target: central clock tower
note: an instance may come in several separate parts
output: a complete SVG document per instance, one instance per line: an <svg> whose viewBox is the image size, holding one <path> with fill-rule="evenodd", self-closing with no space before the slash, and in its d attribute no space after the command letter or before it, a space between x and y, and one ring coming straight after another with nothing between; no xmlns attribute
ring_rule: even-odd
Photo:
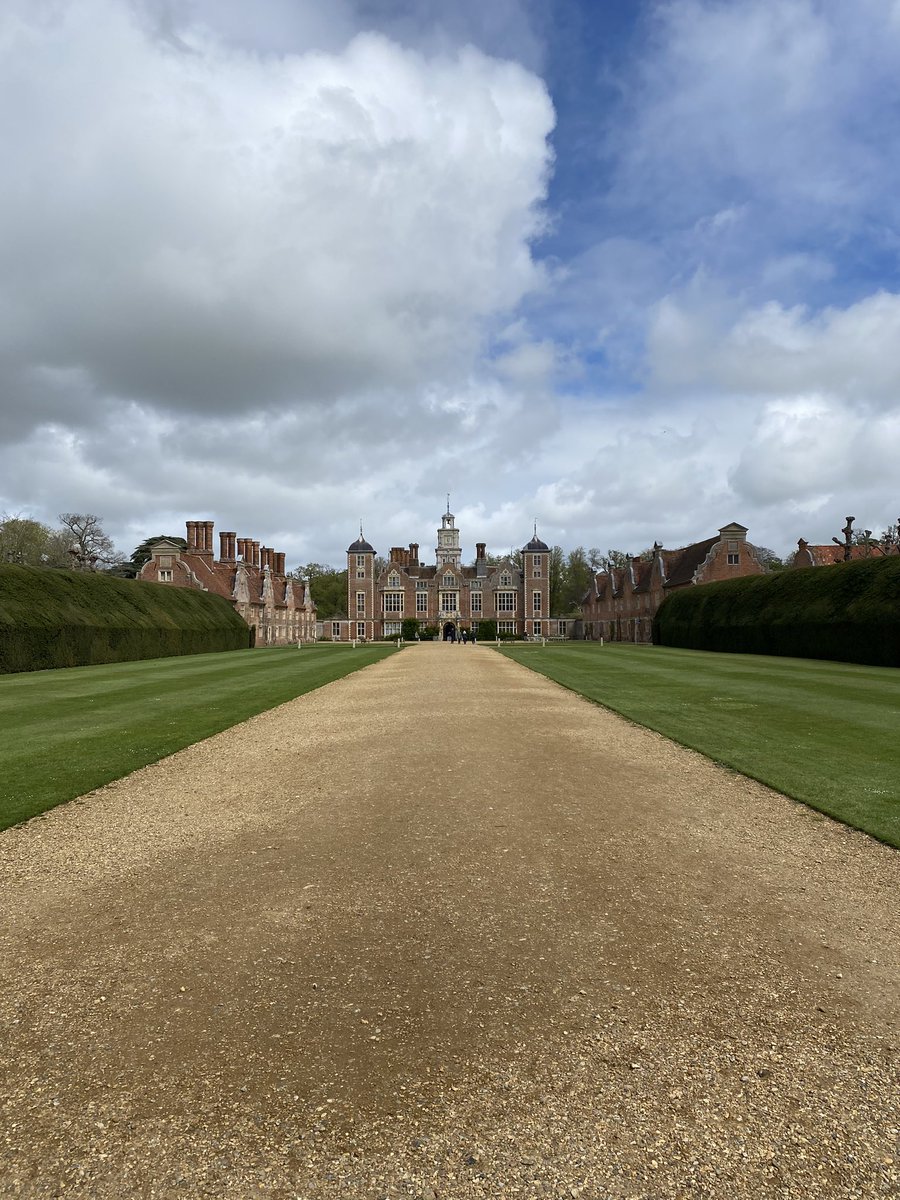
<svg viewBox="0 0 900 1200"><path fill-rule="evenodd" d="M450 512L448 495L448 503L447 510L442 517L442 523L437 532L436 563L438 568L449 566L459 567L461 562L461 550L459 541L460 533L456 528L454 515Z"/></svg>

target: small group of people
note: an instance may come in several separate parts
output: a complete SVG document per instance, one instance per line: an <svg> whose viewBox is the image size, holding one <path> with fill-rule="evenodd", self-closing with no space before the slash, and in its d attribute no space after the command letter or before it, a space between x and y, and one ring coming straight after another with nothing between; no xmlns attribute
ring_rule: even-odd
<svg viewBox="0 0 900 1200"><path fill-rule="evenodd" d="M476 637L474 631L471 632L466 629L458 630L454 627L450 627L444 631L444 641L466 644L470 642L475 645Z"/></svg>

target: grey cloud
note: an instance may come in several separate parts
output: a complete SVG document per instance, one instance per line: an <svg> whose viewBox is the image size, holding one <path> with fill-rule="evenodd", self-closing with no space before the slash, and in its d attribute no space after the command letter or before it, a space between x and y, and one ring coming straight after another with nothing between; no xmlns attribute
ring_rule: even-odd
<svg viewBox="0 0 900 1200"><path fill-rule="evenodd" d="M465 377L482 344L484 322L512 308L541 280L528 248L540 226L553 112L542 84L519 67L490 60L472 49L432 62L376 36L357 37L343 52L263 59L194 33L189 53L151 40L115 0L79 0L49 30L23 14L2 107L17 110L28 134L10 133L29 166L0 200L5 238L0 306L16 314L6 333L11 353L42 367L83 372L97 391L181 411L234 412L322 402L375 387L413 389L433 380Z"/></svg>

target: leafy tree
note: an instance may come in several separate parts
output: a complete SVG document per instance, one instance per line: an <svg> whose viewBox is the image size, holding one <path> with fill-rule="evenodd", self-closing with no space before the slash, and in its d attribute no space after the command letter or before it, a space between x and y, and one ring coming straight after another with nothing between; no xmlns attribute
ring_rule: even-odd
<svg viewBox="0 0 900 1200"><path fill-rule="evenodd" d="M116 552L113 542L102 529L101 519L93 513L61 513L59 519L70 543L69 552L74 569L97 570L103 567L118 566L123 560L121 555Z"/></svg>
<svg viewBox="0 0 900 1200"><path fill-rule="evenodd" d="M553 612L552 606L553 615L565 616L577 609L591 584L592 572L587 553L583 547L578 547L569 553L565 565L563 586L560 591L558 612Z"/></svg>
<svg viewBox="0 0 900 1200"><path fill-rule="evenodd" d="M347 597L347 569L342 570L319 563L311 562L299 566L291 573L294 578L302 578L308 581L312 597L316 605L318 619L327 620L340 615L346 615Z"/></svg>
<svg viewBox="0 0 900 1200"><path fill-rule="evenodd" d="M560 598L565 582L565 554L560 546L555 545L550 549L549 562L549 577L550 611L551 616L559 615L559 606Z"/></svg>
<svg viewBox="0 0 900 1200"><path fill-rule="evenodd" d="M773 551L766 547L756 546L755 549L758 560L769 572L777 572L785 569L786 563Z"/></svg>
<svg viewBox="0 0 900 1200"><path fill-rule="evenodd" d="M14 563L21 565L66 568L71 567L71 559L68 553L69 544L68 536L59 530L54 530L40 522L29 518L7 516L0 518L0 561Z"/></svg>

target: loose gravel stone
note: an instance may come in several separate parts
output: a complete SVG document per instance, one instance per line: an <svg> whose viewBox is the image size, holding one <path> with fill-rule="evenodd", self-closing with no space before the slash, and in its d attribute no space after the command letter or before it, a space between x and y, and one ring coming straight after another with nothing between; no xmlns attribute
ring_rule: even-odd
<svg viewBox="0 0 900 1200"><path fill-rule="evenodd" d="M591 1200L825 1200L900 1196L898 854L590 704L485 648L423 644L195 746L0 836L0 1196L99 1198L201 1196L325 1200L587 1197Z"/></svg>

